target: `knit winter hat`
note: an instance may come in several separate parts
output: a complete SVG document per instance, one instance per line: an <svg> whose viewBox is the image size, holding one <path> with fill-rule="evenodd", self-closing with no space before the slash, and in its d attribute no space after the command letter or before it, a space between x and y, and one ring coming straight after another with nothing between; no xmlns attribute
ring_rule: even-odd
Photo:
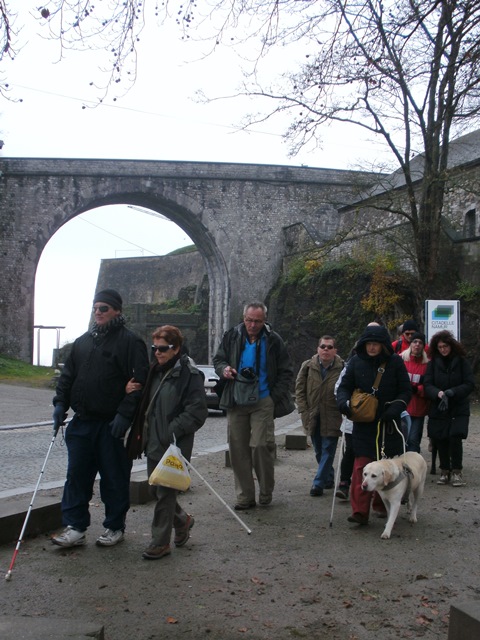
<svg viewBox="0 0 480 640"><path fill-rule="evenodd" d="M402 332L405 332L406 330L419 332L419 328L417 324L414 320L410 319L408 320L407 320L403 323Z"/></svg>
<svg viewBox="0 0 480 640"><path fill-rule="evenodd" d="M412 342L415 340L420 340L425 346L426 342L426 339L425 334L424 334L420 332L417 332L413 334L412 338Z"/></svg>
<svg viewBox="0 0 480 640"><path fill-rule="evenodd" d="M121 296L116 290L112 289L106 289L100 291L96 293L93 301L93 304L100 302L107 304L114 308L116 310L122 310L122 306L123 302Z"/></svg>

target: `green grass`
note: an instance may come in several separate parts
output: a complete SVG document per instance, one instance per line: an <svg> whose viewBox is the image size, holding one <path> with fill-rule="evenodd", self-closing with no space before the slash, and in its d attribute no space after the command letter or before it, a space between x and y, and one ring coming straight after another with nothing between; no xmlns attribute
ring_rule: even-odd
<svg viewBox="0 0 480 640"><path fill-rule="evenodd" d="M37 366L31 365L22 361L0 355L0 383L16 384L41 388L42 387L48 388L54 385L53 381L55 373L55 369L51 367Z"/></svg>

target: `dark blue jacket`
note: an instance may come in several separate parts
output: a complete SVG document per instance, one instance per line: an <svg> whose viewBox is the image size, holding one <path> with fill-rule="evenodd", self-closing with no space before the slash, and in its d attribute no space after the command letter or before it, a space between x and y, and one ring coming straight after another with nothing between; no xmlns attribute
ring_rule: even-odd
<svg viewBox="0 0 480 640"><path fill-rule="evenodd" d="M54 405L62 403L66 411L70 407L83 418L96 418L112 420L117 412L127 418L132 418L140 398L142 392L125 393L126 384L133 376L140 384L145 385L149 366L147 349L144 341L122 325L115 325L104 334L93 335L90 331L75 340L70 354L63 368L56 390L56 394L53 400Z"/></svg>

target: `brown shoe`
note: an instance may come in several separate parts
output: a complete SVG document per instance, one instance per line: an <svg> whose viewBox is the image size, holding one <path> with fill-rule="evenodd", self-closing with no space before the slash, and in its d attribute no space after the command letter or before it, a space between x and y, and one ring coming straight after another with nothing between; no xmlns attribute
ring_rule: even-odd
<svg viewBox="0 0 480 640"><path fill-rule="evenodd" d="M168 555L172 552L169 544L161 546L151 543L143 553L142 556L145 559L154 560L159 559Z"/></svg>
<svg viewBox="0 0 480 640"><path fill-rule="evenodd" d="M353 514L346 519L350 522L352 522L361 525L367 525L368 523L368 516L359 513L355 513Z"/></svg>
<svg viewBox="0 0 480 640"><path fill-rule="evenodd" d="M176 547L180 547L186 544L190 536L190 531L194 525L195 521L192 515L188 514L185 526L181 528L176 529L175 532L174 542Z"/></svg>

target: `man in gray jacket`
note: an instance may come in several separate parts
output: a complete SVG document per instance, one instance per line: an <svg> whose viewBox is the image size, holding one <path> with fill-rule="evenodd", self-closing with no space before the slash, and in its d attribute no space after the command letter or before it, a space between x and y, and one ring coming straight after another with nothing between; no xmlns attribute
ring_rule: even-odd
<svg viewBox="0 0 480 640"><path fill-rule="evenodd" d="M271 504L274 485L274 418L290 414L295 408L290 388L293 382L293 369L283 340L266 322L268 308L261 302L252 302L245 305L243 322L226 332L213 361L217 373L226 383L221 397L220 408L227 410L230 459L234 475L237 500L235 510L245 510L256 506L253 468L259 483L259 505L264 506Z"/></svg>

